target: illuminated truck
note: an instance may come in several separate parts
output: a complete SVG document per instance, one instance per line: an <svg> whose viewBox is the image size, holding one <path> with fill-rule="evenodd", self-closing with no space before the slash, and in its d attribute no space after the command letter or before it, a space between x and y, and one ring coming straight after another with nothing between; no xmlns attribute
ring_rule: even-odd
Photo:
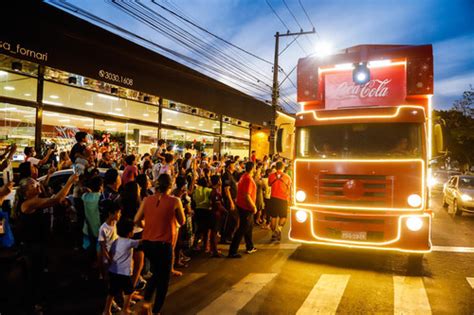
<svg viewBox="0 0 474 315"><path fill-rule="evenodd" d="M429 208L429 195L428 180L431 151L431 99L433 92L433 58L431 45L414 46L390 45L362 45L344 49L341 53L321 58L311 57L300 59L298 63L298 101L303 109L296 116L295 128L294 204L291 208L291 220L290 239L297 242L359 248L408 252L419 258L431 249L431 224L432 214Z"/></svg>

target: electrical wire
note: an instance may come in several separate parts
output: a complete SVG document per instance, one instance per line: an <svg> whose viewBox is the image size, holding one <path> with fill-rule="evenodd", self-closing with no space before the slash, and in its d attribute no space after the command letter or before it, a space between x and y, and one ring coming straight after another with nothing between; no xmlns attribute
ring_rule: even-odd
<svg viewBox="0 0 474 315"><path fill-rule="evenodd" d="M247 72L245 72L240 68L241 64L236 64L234 60L229 59L228 57L217 51L225 62L222 62L207 50L204 44L200 42L198 38L187 37L189 33L184 34L175 28L176 25L162 16L153 11L145 12L141 11L129 4L124 4L128 7L125 7L115 1L111 1L125 11L125 13L130 14L134 17L147 24L151 27L174 40L205 58L212 60L236 78L240 75L243 77L247 77L246 79L249 84L257 88L261 87L248 80L254 80L258 82L260 79ZM148 14L155 14L161 19L156 19ZM136 3L146 10L148 8L138 3ZM162 21L167 21L168 25L163 24ZM158 26L166 27L163 29ZM268 84L267 88L271 88Z"/></svg>
<svg viewBox="0 0 474 315"><path fill-rule="evenodd" d="M136 40L138 39L144 46L153 50L158 48L159 49L170 55L186 61L186 63L193 65L200 69L209 71L205 64L199 61L184 55L180 53L168 48L158 44L154 42L129 31L129 30L120 27L82 9L67 2L63 0L53 0L49 2L63 9L74 13L82 16L86 18L99 24L104 25L111 29L115 30L115 31L126 35L131 40L135 39ZM238 82L231 80L232 84L239 87L244 90L248 88L244 87ZM195 79L199 81L205 81L205 79L196 75ZM174 68L164 65L160 65L168 68L175 70ZM255 97L263 101L265 101L265 98ZM232 91L233 93L238 94L237 91ZM192 73L187 73L189 74L194 76Z"/></svg>
<svg viewBox="0 0 474 315"><path fill-rule="evenodd" d="M248 63L242 62L243 58L256 57L250 53L210 32L199 26L178 7L173 4L173 8L177 13L169 9L165 11L174 16L189 29L198 29L213 38L215 42L207 42L197 35L191 34L196 32L188 32L181 26L174 23L154 10L139 3L137 5L129 4L121 5L121 10L129 10L128 14L142 23L152 28L186 48L201 59L210 60L212 64L187 56L172 49L165 47L97 16L63 0L50 0L49 2L66 10L70 11L125 35L131 39L138 40L147 48L158 49L206 72L218 77L224 77L227 82L241 90L252 92L248 94L266 103L271 87L264 82L268 80L268 75L262 76L261 72L249 67ZM282 95L282 104L287 112L298 111L298 105L287 96ZM234 54L230 55L224 49L230 46ZM152 2L161 8L166 8L154 1ZM270 64L262 58L256 58L260 61ZM234 53L238 51L238 56ZM118 5L112 2L114 6ZM295 87L293 82L289 80Z"/></svg>
<svg viewBox="0 0 474 315"><path fill-rule="evenodd" d="M270 8L274 15L279 19L282 24L287 30L288 34L290 32L290 28L288 26L282 19L278 14L276 11L273 7L268 0L265 0L267 4ZM309 54L307 52L299 42L298 39L296 42L302 51L307 55Z"/></svg>
<svg viewBox="0 0 474 315"><path fill-rule="evenodd" d="M320 36L316 29L316 28L309 16L301 1L302 0L298 0L299 3L301 7L309 22L315 31L318 37L320 38Z"/></svg>
<svg viewBox="0 0 474 315"><path fill-rule="evenodd" d="M303 27L301 25L293 12L290 8L285 0L282 0L284 4L288 11L295 21L300 28L301 33L303 31ZM313 47L315 46L311 39L310 39L308 35L305 35L305 37L309 43L311 47Z"/></svg>

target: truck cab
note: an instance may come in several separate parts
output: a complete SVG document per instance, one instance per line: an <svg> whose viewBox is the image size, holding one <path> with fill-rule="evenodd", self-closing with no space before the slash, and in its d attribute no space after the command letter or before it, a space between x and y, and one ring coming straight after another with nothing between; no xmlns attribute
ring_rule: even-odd
<svg viewBox="0 0 474 315"><path fill-rule="evenodd" d="M433 91L432 56L431 46L367 45L348 48L340 53L323 60L312 58L301 59L298 64L298 98L303 110L296 115L294 182L294 204L291 208L291 217L290 239L298 242L350 247L400 251L421 254L431 251L431 212L429 208L429 194L428 179L431 153L431 96Z"/></svg>

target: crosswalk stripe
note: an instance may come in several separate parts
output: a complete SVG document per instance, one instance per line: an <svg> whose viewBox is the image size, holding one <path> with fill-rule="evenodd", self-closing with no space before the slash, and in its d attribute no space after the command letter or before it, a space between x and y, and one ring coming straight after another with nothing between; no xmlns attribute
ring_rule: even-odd
<svg viewBox="0 0 474 315"><path fill-rule="evenodd" d="M417 315L425 315L431 314L431 309L427 294L423 283L423 279L419 277L415 277L393 276L394 290L394 314L401 314L406 315L410 314Z"/></svg>
<svg viewBox="0 0 474 315"><path fill-rule="evenodd" d="M186 274L177 282L173 284L169 287L167 295L170 295L194 282L195 281L206 275L206 273L189 273L191 274Z"/></svg>
<svg viewBox="0 0 474 315"><path fill-rule="evenodd" d="M274 273L250 273L244 278L223 294L221 295L210 304L199 312L198 314L221 315L227 315L236 314L241 309L267 284L278 274Z"/></svg>
<svg viewBox="0 0 474 315"><path fill-rule="evenodd" d="M467 277L466 279L470 285L473 290L474 288L474 277Z"/></svg>
<svg viewBox="0 0 474 315"><path fill-rule="evenodd" d="M298 311L296 315L317 314L335 314L346 287L350 277L350 275L337 275L323 274L310 293Z"/></svg>

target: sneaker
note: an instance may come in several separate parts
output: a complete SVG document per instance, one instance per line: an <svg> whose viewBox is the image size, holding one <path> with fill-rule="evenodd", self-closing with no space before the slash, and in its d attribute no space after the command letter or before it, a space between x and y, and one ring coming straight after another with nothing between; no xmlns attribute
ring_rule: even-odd
<svg viewBox="0 0 474 315"><path fill-rule="evenodd" d="M242 258L242 255L237 253L233 254L230 254L226 257L231 258Z"/></svg>
<svg viewBox="0 0 474 315"><path fill-rule="evenodd" d="M148 281L144 280L141 276L135 288L136 291L140 291L145 289L147 282Z"/></svg>
<svg viewBox="0 0 474 315"><path fill-rule="evenodd" d="M254 247L251 249L246 251L247 254L251 254L256 252L257 250L258 249Z"/></svg>
<svg viewBox="0 0 474 315"><path fill-rule="evenodd" d="M192 259L191 258L183 254L181 256L181 260L184 262L188 262Z"/></svg>
<svg viewBox="0 0 474 315"><path fill-rule="evenodd" d="M112 303L111 312L113 313L117 313L122 311L122 309L114 300Z"/></svg>
<svg viewBox="0 0 474 315"><path fill-rule="evenodd" d="M272 241L277 241L278 237L277 232L276 231L272 233L271 241L274 242Z"/></svg>
<svg viewBox="0 0 474 315"><path fill-rule="evenodd" d="M151 272L152 271L149 271L144 275L141 277L146 280L150 279L153 275Z"/></svg>

